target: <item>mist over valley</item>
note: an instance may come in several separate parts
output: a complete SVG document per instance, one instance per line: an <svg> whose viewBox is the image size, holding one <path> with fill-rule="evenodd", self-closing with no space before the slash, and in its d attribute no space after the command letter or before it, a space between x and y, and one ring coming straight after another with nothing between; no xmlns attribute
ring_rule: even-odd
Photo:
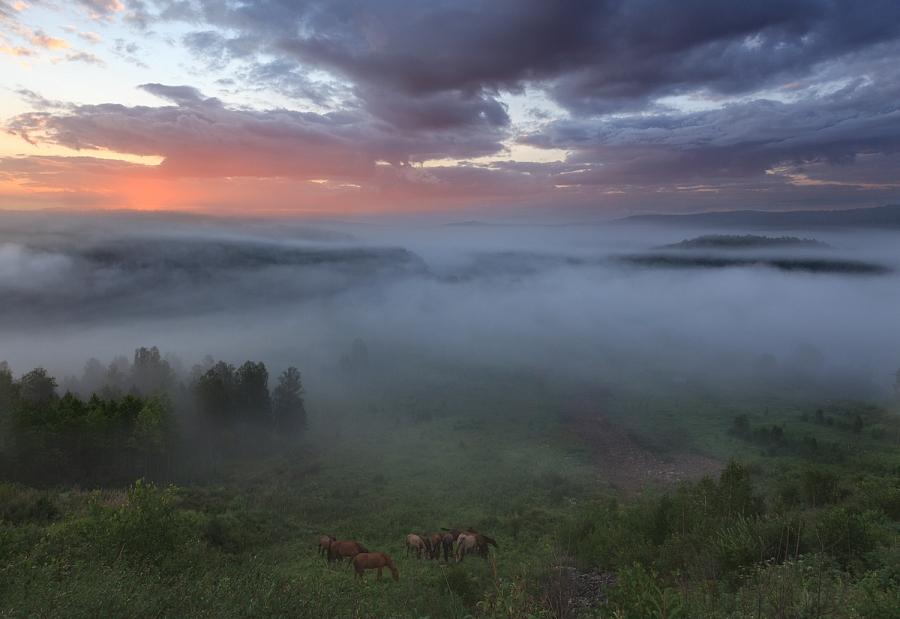
<svg viewBox="0 0 900 619"><path fill-rule="evenodd" d="M358 336L366 340L373 358L389 366L394 358L447 359L477 366L535 369L547 374L601 382L638 384L651 374L674 380L707 380L712 384L750 384L759 377L758 360L768 353L784 370L781 378L803 375L806 387L845 389L874 398L889 393L899 345L892 309L900 300L896 269L900 259L895 231L813 228L800 236L818 239L818 244L757 244L739 253L713 246L669 249L688 235L681 226L594 224L578 226L446 226L417 223L370 225L335 222L282 223L246 220L177 221L167 216L48 214L4 216L0 233L0 313L2 317L2 356L19 374L40 364L58 376L79 375L88 356L108 362L138 347L153 345L182 359L186 369L208 354L227 360L266 359L277 368L301 364L311 376L332 370L344 349ZM815 347L820 359L808 368L797 360L798 349ZM74 230L63 237L53 233L53 226ZM785 237L775 228L769 237Z"/></svg>

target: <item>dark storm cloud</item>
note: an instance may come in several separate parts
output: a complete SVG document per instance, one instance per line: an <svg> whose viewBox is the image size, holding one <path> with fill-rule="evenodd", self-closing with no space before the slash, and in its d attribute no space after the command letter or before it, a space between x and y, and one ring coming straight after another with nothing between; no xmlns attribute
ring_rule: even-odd
<svg viewBox="0 0 900 619"><path fill-rule="evenodd" d="M305 100L326 108L332 106L336 100L352 101L354 97L350 88L331 83L316 81L310 78L309 73L292 61L280 59L263 62L250 62L247 67L236 70L235 76L243 85L263 92L273 90L294 100ZM238 82L232 79L232 86Z"/></svg>
<svg viewBox="0 0 900 619"><path fill-rule="evenodd" d="M208 30L189 33L183 36L182 41L185 46L204 61L211 69L220 70L226 67L233 60L250 56L258 45L257 41L253 39L237 38L229 39L224 37L219 33L213 30Z"/></svg>
<svg viewBox="0 0 900 619"><path fill-rule="evenodd" d="M799 165L822 162L837 165L852 164L860 153L894 154L900 150L900 72L893 69L874 81L861 78L853 79L834 92L823 94L814 93L786 102L762 99L730 104L718 109L688 113L670 111L597 120L582 119L560 120L545 124L541 130L519 138L521 142L541 147L572 150L568 164L605 164L609 166L596 177L598 182L607 182L614 177L672 179L695 175L703 177L742 177L762 174L776 165ZM880 182L895 182L894 175L886 168Z"/></svg>
<svg viewBox="0 0 900 619"><path fill-rule="evenodd" d="M571 0L558 2L461 0L433 3L403 1L306 3L252 0L237 5L211 1L201 4L164 2L158 6L162 17L198 20L237 31L258 42L259 50L290 57L303 64L332 70L371 91L388 90L414 96L445 92L487 97L500 90L517 90L527 83L542 83L559 103L574 113L594 114L643 106L649 98L699 90L733 95L805 76L814 67L860 49L895 39L900 33L900 4L887 0L862 3L812 0L716 2L697 0L686 2L642 0L601 1Z"/></svg>

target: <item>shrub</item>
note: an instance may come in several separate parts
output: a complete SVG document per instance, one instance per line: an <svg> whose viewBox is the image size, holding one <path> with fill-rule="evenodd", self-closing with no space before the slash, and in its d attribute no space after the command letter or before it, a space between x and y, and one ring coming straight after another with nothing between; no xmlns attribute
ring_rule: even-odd
<svg viewBox="0 0 900 619"><path fill-rule="evenodd" d="M659 589L656 572L648 572L637 562L630 567L620 569L616 576L616 585L610 589L609 598L610 603L606 615L618 619L673 619L684 616L684 597L672 588Z"/></svg>
<svg viewBox="0 0 900 619"><path fill-rule="evenodd" d="M17 484L0 484L0 521L6 521L16 525L29 523L38 524L45 524L59 516L60 512L58 507L48 493L25 487Z"/></svg>
<svg viewBox="0 0 900 619"><path fill-rule="evenodd" d="M135 563L146 563L161 565L177 559L180 552L198 537L195 532L199 523L195 513L178 510L174 486L160 490L155 484L148 484L139 480L127 490L125 502L119 505L102 505L98 491L90 500L88 516L74 523L74 533L87 543L86 548L98 559L108 564L123 560Z"/></svg>

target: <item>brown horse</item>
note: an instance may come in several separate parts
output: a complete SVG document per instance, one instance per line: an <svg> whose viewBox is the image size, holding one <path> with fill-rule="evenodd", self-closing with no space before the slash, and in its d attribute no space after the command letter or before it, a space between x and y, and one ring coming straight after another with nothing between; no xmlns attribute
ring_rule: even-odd
<svg viewBox="0 0 900 619"><path fill-rule="evenodd" d="M488 536L482 535L484 541L483 545L479 547L479 552L483 559L487 559L488 553L488 547L491 545L498 549L498 545L496 541Z"/></svg>
<svg viewBox="0 0 900 619"><path fill-rule="evenodd" d="M357 542L339 540L331 543L329 550L329 561L335 561L342 562L343 558L347 557L352 560L355 556L361 553L368 553L368 550L361 544Z"/></svg>
<svg viewBox="0 0 900 619"><path fill-rule="evenodd" d="M407 555L408 556L411 550L415 549L418 558L421 558L422 552L424 551L426 559L432 559L432 545L430 540L426 537L414 534L409 534L406 539Z"/></svg>
<svg viewBox="0 0 900 619"><path fill-rule="evenodd" d="M432 551L433 555L432 559L439 560L440 558L440 552L444 535L437 533L431 537Z"/></svg>
<svg viewBox="0 0 900 619"><path fill-rule="evenodd" d="M327 555L330 548L331 543L337 541L335 536L332 534L324 535L318 538L317 543L318 549L318 553L320 556Z"/></svg>
<svg viewBox="0 0 900 619"><path fill-rule="evenodd" d="M351 560L355 571L354 580L358 577L364 583L364 571L367 569L378 569L376 580L379 581L382 579L382 570L385 566L390 570L395 581L399 582L399 573L389 556L384 553L359 553Z"/></svg>

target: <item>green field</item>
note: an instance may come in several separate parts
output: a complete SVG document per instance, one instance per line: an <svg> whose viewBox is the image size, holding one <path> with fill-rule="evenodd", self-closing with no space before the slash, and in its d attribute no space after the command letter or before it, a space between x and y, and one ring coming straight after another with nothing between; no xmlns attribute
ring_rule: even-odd
<svg viewBox="0 0 900 619"><path fill-rule="evenodd" d="M253 452L224 453L214 472L171 474L174 482L85 490L71 484L33 488L8 480L0 488L0 616L19 617L580 617L895 617L900 606L900 455L897 414L890 404L820 400L808 394L755 392L663 383L641 389L579 383L533 373L433 363L413 365L308 387L309 429L296 441L269 433ZM585 398L631 437L632 447L666 463L688 453L717 461L723 477L674 485L647 477L639 496L611 486L599 477L595 452L573 427ZM406 557L406 534L432 534L443 528L476 528L499 542L487 561L469 556L460 565ZM399 567L400 583L367 574L365 586L357 583L346 563L330 564L316 554L315 539L323 532L364 543L371 551L388 553ZM601 588L583 585L587 581L618 584Z"/></svg>

